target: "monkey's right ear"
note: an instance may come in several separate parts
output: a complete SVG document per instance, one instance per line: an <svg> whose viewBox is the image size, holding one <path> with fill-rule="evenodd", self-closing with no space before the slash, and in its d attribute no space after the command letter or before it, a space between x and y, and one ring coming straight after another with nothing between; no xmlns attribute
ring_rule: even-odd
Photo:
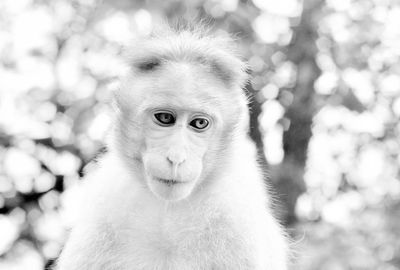
<svg viewBox="0 0 400 270"><path fill-rule="evenodd" d="M127 48L122 52L122 56L128 66L133 69L140 72L150 72L155 70L159 67L160 67L162 63L162 59L160 57L152 56L145 56L143 57L133 56L132 51L131 53L132 48ZM146 53L144 50L143 55Z"/></svg>
<svg viewBox="0 0 400 270"><path fill-rule="evenodd" d="M151 58L147 59L144 59L133 64L139 70L145 72L151 71L155 69L161 65L161 60L156 58Z"/></svg>
<svg viewBox="0 0 400 270"><path fill-rule="evenodd" d="M143 40L138 39L129 46L127 47L123 47L120 54L121 57L124 61L126 65L130 68L140 72L150 72L158 68L161 64L161 58L154 55L149 54L149 53L146 49L146 44L144 44Z"/></svg>

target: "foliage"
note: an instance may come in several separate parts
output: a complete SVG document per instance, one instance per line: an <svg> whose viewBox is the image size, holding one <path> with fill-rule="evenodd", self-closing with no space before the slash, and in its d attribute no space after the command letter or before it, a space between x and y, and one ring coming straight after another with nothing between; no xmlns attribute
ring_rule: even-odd
<svg viewBox="0 0 400 270"><path fill-rule="evenodd" d="M400 269L400 156L400 123L400 4L394 0L311 0L307 1L285 0L276 1L202 0L179 1L81 0L4 0L0 5L0 269L43 269L45 262L56 258L66 236L65 227L71 223L71 216L63 205L74 201L74 184L78 182L84 167L102 147L110 121L107 111L111 91L118 86L118 78L125 70L120 50L136 35L147 33L153 24L165 17L211 17L216 29L236 34L245 58L249 60L253 81L247 87L253 96L252 136L264 152L270 168L272 180L283 202L282 217L294 239L293 247L296 251L293 269Z"/></svg>

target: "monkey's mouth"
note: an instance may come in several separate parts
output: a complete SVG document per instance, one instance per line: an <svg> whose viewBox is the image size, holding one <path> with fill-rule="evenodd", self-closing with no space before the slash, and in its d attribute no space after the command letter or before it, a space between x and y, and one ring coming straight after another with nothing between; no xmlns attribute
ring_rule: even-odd
<svg viewBox="0 0 400 270"><path fill-rule="evenodd" d="M194 181L185 181L185 178L178 178L165 175L169 178L157 177L152 175L151 178L147 178L149 182L147 183L150 190L156 197L169 201L176 201L180 200L189 196L192 191L194 187Z"/></svg>
<svg viewBox="0 0 400 270"><path fill-rule="evenodd" d="M171 186L179 184L183 184L183 182L173 179L156 178L155 178L156 181L160 182L169 186Z"/></svg>

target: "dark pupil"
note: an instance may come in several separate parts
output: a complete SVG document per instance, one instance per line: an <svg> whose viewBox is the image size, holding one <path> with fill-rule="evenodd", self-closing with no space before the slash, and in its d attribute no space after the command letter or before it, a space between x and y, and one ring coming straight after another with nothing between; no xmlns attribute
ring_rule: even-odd
<svg viewBox="0 0 400 270"><path fill-rule="evenodd" d="M201 129L206 127L208 123L208 121L204 119L197 119L195 122L195 127Z"/></svg>

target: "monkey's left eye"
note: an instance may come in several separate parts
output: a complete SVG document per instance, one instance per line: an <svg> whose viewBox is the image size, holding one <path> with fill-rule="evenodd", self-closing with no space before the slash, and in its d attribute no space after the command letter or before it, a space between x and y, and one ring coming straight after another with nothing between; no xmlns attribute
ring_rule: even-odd
<svg viewBox="0 0 400 270"><path fill-rule="evenodd" d="M172 113L166 112L159 112L154 114L154 117L156 121L156 123L162 126L169 126L174 124L175 122L175 117Z"/></svg>
<svg viewBox="0 0 400 270"><path fill-rule="evenodd" d="M205 118L195 118L188 124L197 130L205 130L209 125L209 120Z"/></svg>

